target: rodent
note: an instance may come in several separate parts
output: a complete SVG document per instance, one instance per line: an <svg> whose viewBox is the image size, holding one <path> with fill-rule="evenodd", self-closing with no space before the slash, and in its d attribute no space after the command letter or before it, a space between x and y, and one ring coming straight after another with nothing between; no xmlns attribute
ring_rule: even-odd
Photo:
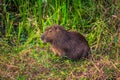
<svg viewBox="0 0 120 80"><path fill-rule="evenodd" d="M71 59L75 60L79 60L81 58L87 58L90 52L90 48L88 44L88 42L85 38L84 36L77 32L69 31L65 30L62 26L58 25L53 25L51 26L47 28L46 28L41 37L41 40L45 43L50 43L52 50L54 53L55 54L61 56L65 56Z"/></svg>

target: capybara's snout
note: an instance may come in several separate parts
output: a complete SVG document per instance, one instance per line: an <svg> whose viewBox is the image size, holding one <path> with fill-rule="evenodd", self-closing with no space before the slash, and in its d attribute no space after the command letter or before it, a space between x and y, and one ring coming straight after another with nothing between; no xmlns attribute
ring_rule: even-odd
<svg viewBox="0 0 120 80"><path fill-rule="evenodd" d="M44 35L42 33L41 38L42 42L44 39Z"/></svg>
<svg viewBox="0 0 120 80"><path fill-rule="evenodd" d="M44 34L42 34L41 37L41 39L43 43L47 43L47 41Z"/></svg>

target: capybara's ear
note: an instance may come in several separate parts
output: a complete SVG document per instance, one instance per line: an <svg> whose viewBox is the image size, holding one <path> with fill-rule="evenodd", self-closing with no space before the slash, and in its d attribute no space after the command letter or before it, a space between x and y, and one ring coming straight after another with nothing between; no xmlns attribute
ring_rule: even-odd
<svg viewBox="0 0 120 80"><path fill-rule="evenodd" d="M55 29L57 32L61 30L60 29L59 27L55 27L57 28Z"/></svg>
<svg viewBox="0 0 120 80"><path fill-rule="evenodd" d="M57 30L57 28L58 27L54 26L54 29Z"/></svg>

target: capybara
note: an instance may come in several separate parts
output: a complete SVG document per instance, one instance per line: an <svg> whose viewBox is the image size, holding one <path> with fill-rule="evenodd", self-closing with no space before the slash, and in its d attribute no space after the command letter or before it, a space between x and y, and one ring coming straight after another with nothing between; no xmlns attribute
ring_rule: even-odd
<svg viewBox="0 0 120 80"><path fill-rule="evenodd" d="M45 30L46 31L42 34L41 38L44 43L50 43L52 50L54 53L55 54L61 56L65 56L71 59L75 60L79 60L81 58L87 58L89 54L90 50L90 48L87 41L84 36L77 32L69 31L65 30L64 28L59 25L53 25L51 26Z"/></svg>

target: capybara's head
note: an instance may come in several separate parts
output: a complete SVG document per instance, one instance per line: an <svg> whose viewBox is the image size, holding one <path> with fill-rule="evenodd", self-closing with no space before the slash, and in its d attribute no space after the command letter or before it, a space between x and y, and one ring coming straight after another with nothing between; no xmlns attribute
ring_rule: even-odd
<svg viewBox="0 0 120 80"><path fill-rule="evenodd" d="M55 40L56 40L62 28L58 25L53 25L51 26L47 28L46 28L41 37L42 41L45 43L50 42L48 43L52 43L54 39Z"/></svg>

